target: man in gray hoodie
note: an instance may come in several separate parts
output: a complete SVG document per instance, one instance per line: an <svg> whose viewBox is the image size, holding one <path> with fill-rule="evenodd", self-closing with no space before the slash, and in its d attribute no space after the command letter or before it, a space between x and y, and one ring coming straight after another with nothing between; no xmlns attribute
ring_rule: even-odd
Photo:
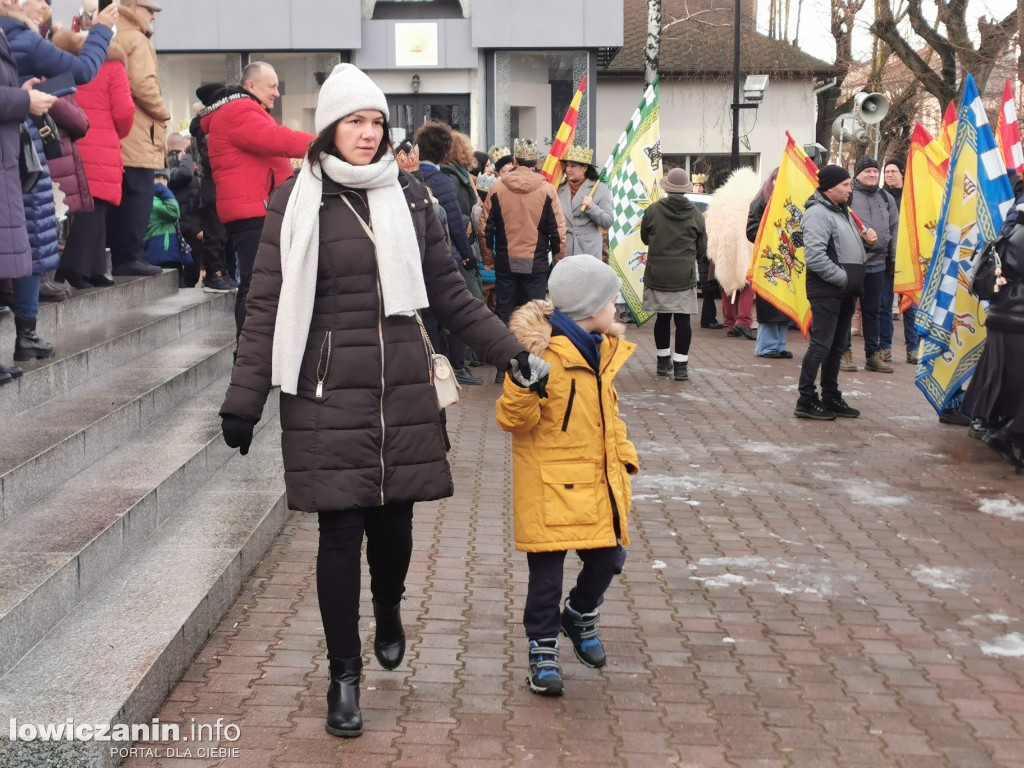
<svg viewBox="0 0 1024 768"><path fill-rule="evenodd" d="M899 210L893 197L879 186L880 174L879 165L874 158L863 156L856 161L850 207L863 223L878 234L877 242L867 248L862 306L863 320L862 325L866 359L865 370L892 374L894 369L889 364L892 358L891 343L892 279L895 272L895 252L898 232ZM883 315L889 318L888 348L882 347Z"/></svg>
<svg viewBox="0 0 1024 768"><path fill-rule="evenodd" d="M793 415L799 418L833 421L837 416L856 418L861 413L844 402L838 386L840 359L846 347L856 297L862 293L867 256L864 240L870 245L877 241L877 235L869 229L861 231L848 206L852 190L850 173L840 166L830 165L819 170L819 188L806 203L803 221L804 256L806 265L806 289L812 312L809 346L802 363L799 384L799 398ZM816 384L819 368L821 372L821 398L817 394Z"/></svg>

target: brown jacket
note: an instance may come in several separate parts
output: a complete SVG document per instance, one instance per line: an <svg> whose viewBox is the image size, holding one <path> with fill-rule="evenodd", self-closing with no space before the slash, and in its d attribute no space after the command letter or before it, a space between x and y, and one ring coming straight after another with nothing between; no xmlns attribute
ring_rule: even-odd
<svg viewBox="0 0 1024 768"><path fill-rule="evenodd" d="M121 143L124 165L130 168L162 169L166 166L166 123L171 117L165 105L160 85L155 47L150 39L151 33L144 31L132 7L121 5L117 38L126 54L126 68L136 109L134 122L131 131Z"/></svg>
<svg viewBox="0 0 1024 768"><path fill-rule="evenodd" d="M448 497L453 491L433 387L428 378L428 356L415 318L383 316L373 245L340 195L344 193L361 214L367 213L361 194L326 180L320 214L320 263L312 318L296 395L281 394L282 445L289 507L310 512L342 510ZM401 177L419 243L430 308L441 324L467 342L482 358L504 370L523 347L492 313L469 293L452 257L424 186L403 172ZM247 300L247 312L232 378L221 412L258 421L271 386L272 346L281 281L280 244L281 220L295 181L289 180L274 194L266 218Z"/></svg>
<svg viewBox="0 0 1024 768"><path fill-rule="evenodd" d="M543 176L528 167L520 166L510 174L492 185L483 206L478 232L485 266L503 273L526 274L539 273L548 269L548 252L557 260L564 256L566 248L566 223L556 190Z"/></svg>

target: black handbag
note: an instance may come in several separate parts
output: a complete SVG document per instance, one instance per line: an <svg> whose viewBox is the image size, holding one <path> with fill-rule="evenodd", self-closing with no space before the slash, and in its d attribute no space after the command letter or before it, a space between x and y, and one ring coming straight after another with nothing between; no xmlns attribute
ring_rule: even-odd
<svg viewBox="0 0 1024 768"><path fill-rule="evenodd" d="M63 156L63 149L59 130L53 118L49 114L45 114L40 117L34 117L33 119L38 130L43 144L44 154L47 160L52 160Z"/></svg>
<svg viewBox="0 0 1024 768"><path fill-rule="evenodd" d="M20 137L19 168L23 194L29 192L36 184L43 173L43 168L36 151L33 139L26 125L23 122L20 126Z"/></svg>

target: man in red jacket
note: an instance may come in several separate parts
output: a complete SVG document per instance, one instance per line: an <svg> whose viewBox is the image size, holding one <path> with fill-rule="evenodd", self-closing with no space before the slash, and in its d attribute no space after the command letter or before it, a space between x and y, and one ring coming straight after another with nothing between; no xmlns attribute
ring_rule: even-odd
<svg viewBox="0 0 1024 768"><path fill-rule="evenodd" d="M236 327L239 335L245 318L245 303L264 221L272 192L293 174L289 159L303 157L315 136L279 125L269 113L280 94L277 73L268 63L252 62L243 70L241 86L225 88L224 95L201 114L201 126L207 137L209 156L217 191L217 212L233 243L239 266L240 278L235 307Z"/></svg>

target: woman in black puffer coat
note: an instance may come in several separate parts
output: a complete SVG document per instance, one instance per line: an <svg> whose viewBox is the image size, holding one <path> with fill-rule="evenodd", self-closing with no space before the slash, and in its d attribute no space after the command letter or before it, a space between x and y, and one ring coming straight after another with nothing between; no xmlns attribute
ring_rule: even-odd
<svg viewBox="0 0 1024 768"><path fill-rule="evenodd" d="M981 439L1014 465L1017 474L1024 474L1024 367L1021 363L1024 358L1024 217L1019 219L1007 240L999 248L1000 268L991 263L979 266L974 282L975 295L990 302L986 321L987 337L982 355L960 410L980 423L975 422L975 429L986 429Z"/></svg>

